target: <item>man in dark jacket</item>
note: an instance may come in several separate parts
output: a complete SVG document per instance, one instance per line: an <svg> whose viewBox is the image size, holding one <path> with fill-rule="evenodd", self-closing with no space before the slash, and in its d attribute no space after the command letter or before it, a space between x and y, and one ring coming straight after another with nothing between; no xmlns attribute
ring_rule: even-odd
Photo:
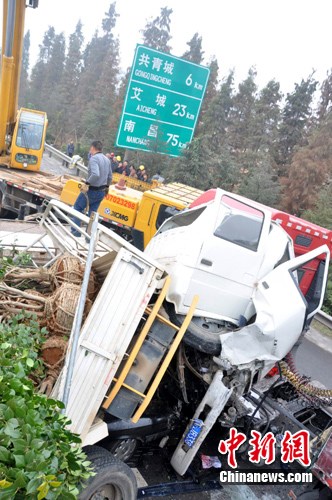
<svg viewBox="0 0 332 500"><path fill-rule="evenodd" d="M81 186L81 191L74 205L74 209L83 214L88 206L88 215L90 216L92 212L97 212L100 204L108 190L109 186L112 181L112 173L110 160L102 153L102 143L99 141L95 141L91 143L90 152L91 156L88 165L88 176ZM72 228L72 234L75 236L81 236L80 232L74 228ZM74 217L73 222L78 226L80 226L80 220Z"/></svg>
<svg viewBox="0 0 332 500"><path fill-rule="evenodd" d="M66 151L68 156L71 158L72 158L75 150L75 148L73 140L71 140L67 146L67 151Z"/></svg>

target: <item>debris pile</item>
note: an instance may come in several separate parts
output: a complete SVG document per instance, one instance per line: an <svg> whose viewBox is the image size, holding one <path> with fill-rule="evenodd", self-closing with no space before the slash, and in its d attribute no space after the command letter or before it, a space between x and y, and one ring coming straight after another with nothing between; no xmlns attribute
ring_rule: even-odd
<svg viewBox="0 0 332 500"><path fill-rule="evenodd" d="M7 270L0 285L0 321L25 311L35 314L40 327L47 327L48 337L41 350L41 356L47 369L47 374L41 385L41 391L49 394L60 372L64 362L69 337L73 324L76 310L80 295L84 272L84 266L80 260L70 255L65 254L57 259L50 269L41 268L13 267ZM84 318L86 317L98 292L98 283L95 274L91 271L88 288L88 294L85 305Z"/></svg>

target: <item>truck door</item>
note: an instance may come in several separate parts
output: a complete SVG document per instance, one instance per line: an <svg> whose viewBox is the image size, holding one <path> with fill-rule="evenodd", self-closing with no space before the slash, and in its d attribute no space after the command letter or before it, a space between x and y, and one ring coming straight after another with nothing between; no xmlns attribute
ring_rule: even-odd
<svg viewBox="0 0 332 500"><path fill-rule="evenodd" d="M292 348L306 325L322 305L326 285L330 253L328 247L324 245L310 252L282 264L272 271L259 281L253 297L257 313L256 322L237 331L221 336L222 352L233 365L239 365L251 362L255 360L264 360L267 364L267 372L275 362L283 358ZM317 256L321 256L321 261L325 263L324 270L319 278L315 287L315 294L304 297L299 285L299 272L304 265Z"/></svg>
<svg viewBox="0 0 332 500"><path fill-rule="evenodd" d="M185 305L189 305L193 290L200 296L199 309L223 317L236 323L242 315L248 320L253 313L251 298L264 256L264 245L268 236L271 218L269 212L257 209L227 195L222 195L220 203L216 205L216 220L212 231L204 241L201 250L192 279L192 283L185 298Z"/></svg>

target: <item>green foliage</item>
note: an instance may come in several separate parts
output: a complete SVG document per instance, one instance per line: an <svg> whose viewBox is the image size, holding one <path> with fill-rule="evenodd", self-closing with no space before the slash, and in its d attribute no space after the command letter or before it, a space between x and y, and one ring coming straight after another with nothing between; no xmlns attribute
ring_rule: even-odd
<svg viewBox="0 0 332 500"><path fill-rule="evenodd" d="M166 7L161 8L160 15L154 19L148 22L145 27L142 31L143 39L143 44L160 51L169 53L171 49L169 43L171 39L170 30L170 17L173 11Z"/></svg>
<svg viewBox="0 0 332 500"><path fill-rule="evenodd" d="M4 256L0 258L0 281L9 269L14 266L27 266L31 264L31 258L30 254L24 252L18 253L15 247L14 247L11 252L10 256Z"/></svg>
<svg viewBox="0 0 332 500"><path fill-rule="evenodd" d="M88 462L80 447L80 438L67 430L68 419L59 412L63 407L62 403L36 393L32 382L28 377L43 370L42 364L37 354L45 338L46 329L40 329L35 319L30 315L22 314L0 324L0 500L29 498L38 500L47 499L76 499L80 486L91 474Z"/></svg>
<svg viewBox="0 0 332 500"><path fill-rule="evenodd" d="M273 170L271 163L269 163L270 159L268 155L256 153L251 155L250 162L251 163L248 169L248 174L244 175L241 183L238 189L239 194L256 201L269 206L276 206L279 200L280 186L275 173Z"/></svg>
<svg viewBox="0 0 332 500"><path fill-rule="evenodd" d="M323 188L320 192L316 203L314 207L305 211L302 215L303 218L325 228L332 229L332 185L329 184Z"/></svg>
<svg viewBox="0 0 332 500"><path fill-rule="evenodd" d="M187 60L197 64L201 64L203 60L204 52L202 49L202 37L197 33L195 33L192 38L187 44L189 46L189 50L188 50L184 53L182 57Z"/></svg>
<svg viewBox="0 0 332 500"><path fill-rule="evenodd" d="M28 30L25 35L23 41L22 62L20 79L19 98L19 104L22 106L28 106L27 98L28 100L28 82L29 62L30 40L30 31Z"/></svg>
<svg viewBox="0 0 332 500"><path fill-rule="evenodd" d="M280 166L279 169L281 175L287 174L287 165L290 165L295 148L306 144L306 137L310 123L310 119L312 114L311 106L313 98L318 82L310 75L306 80L302 80L300 84L296 84L293 92L287 94L285 105L282 114L282 119L279 131L278 148L277 161Z"/></svg>

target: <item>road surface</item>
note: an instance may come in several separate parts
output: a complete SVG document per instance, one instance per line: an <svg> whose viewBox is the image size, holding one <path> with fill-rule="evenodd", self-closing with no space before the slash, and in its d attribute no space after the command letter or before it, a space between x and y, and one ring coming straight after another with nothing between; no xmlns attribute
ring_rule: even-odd
<svg viewBox="0 0 332 500"><path fill-rule="evenodd" d="M331 353L324 350L308 339L304 338L296 354L295 359L297 367L299 372L309 376L313 379L321 382L328 388L332 388L332 357ZM332 345L332 338L331 343Z"/></svg>

